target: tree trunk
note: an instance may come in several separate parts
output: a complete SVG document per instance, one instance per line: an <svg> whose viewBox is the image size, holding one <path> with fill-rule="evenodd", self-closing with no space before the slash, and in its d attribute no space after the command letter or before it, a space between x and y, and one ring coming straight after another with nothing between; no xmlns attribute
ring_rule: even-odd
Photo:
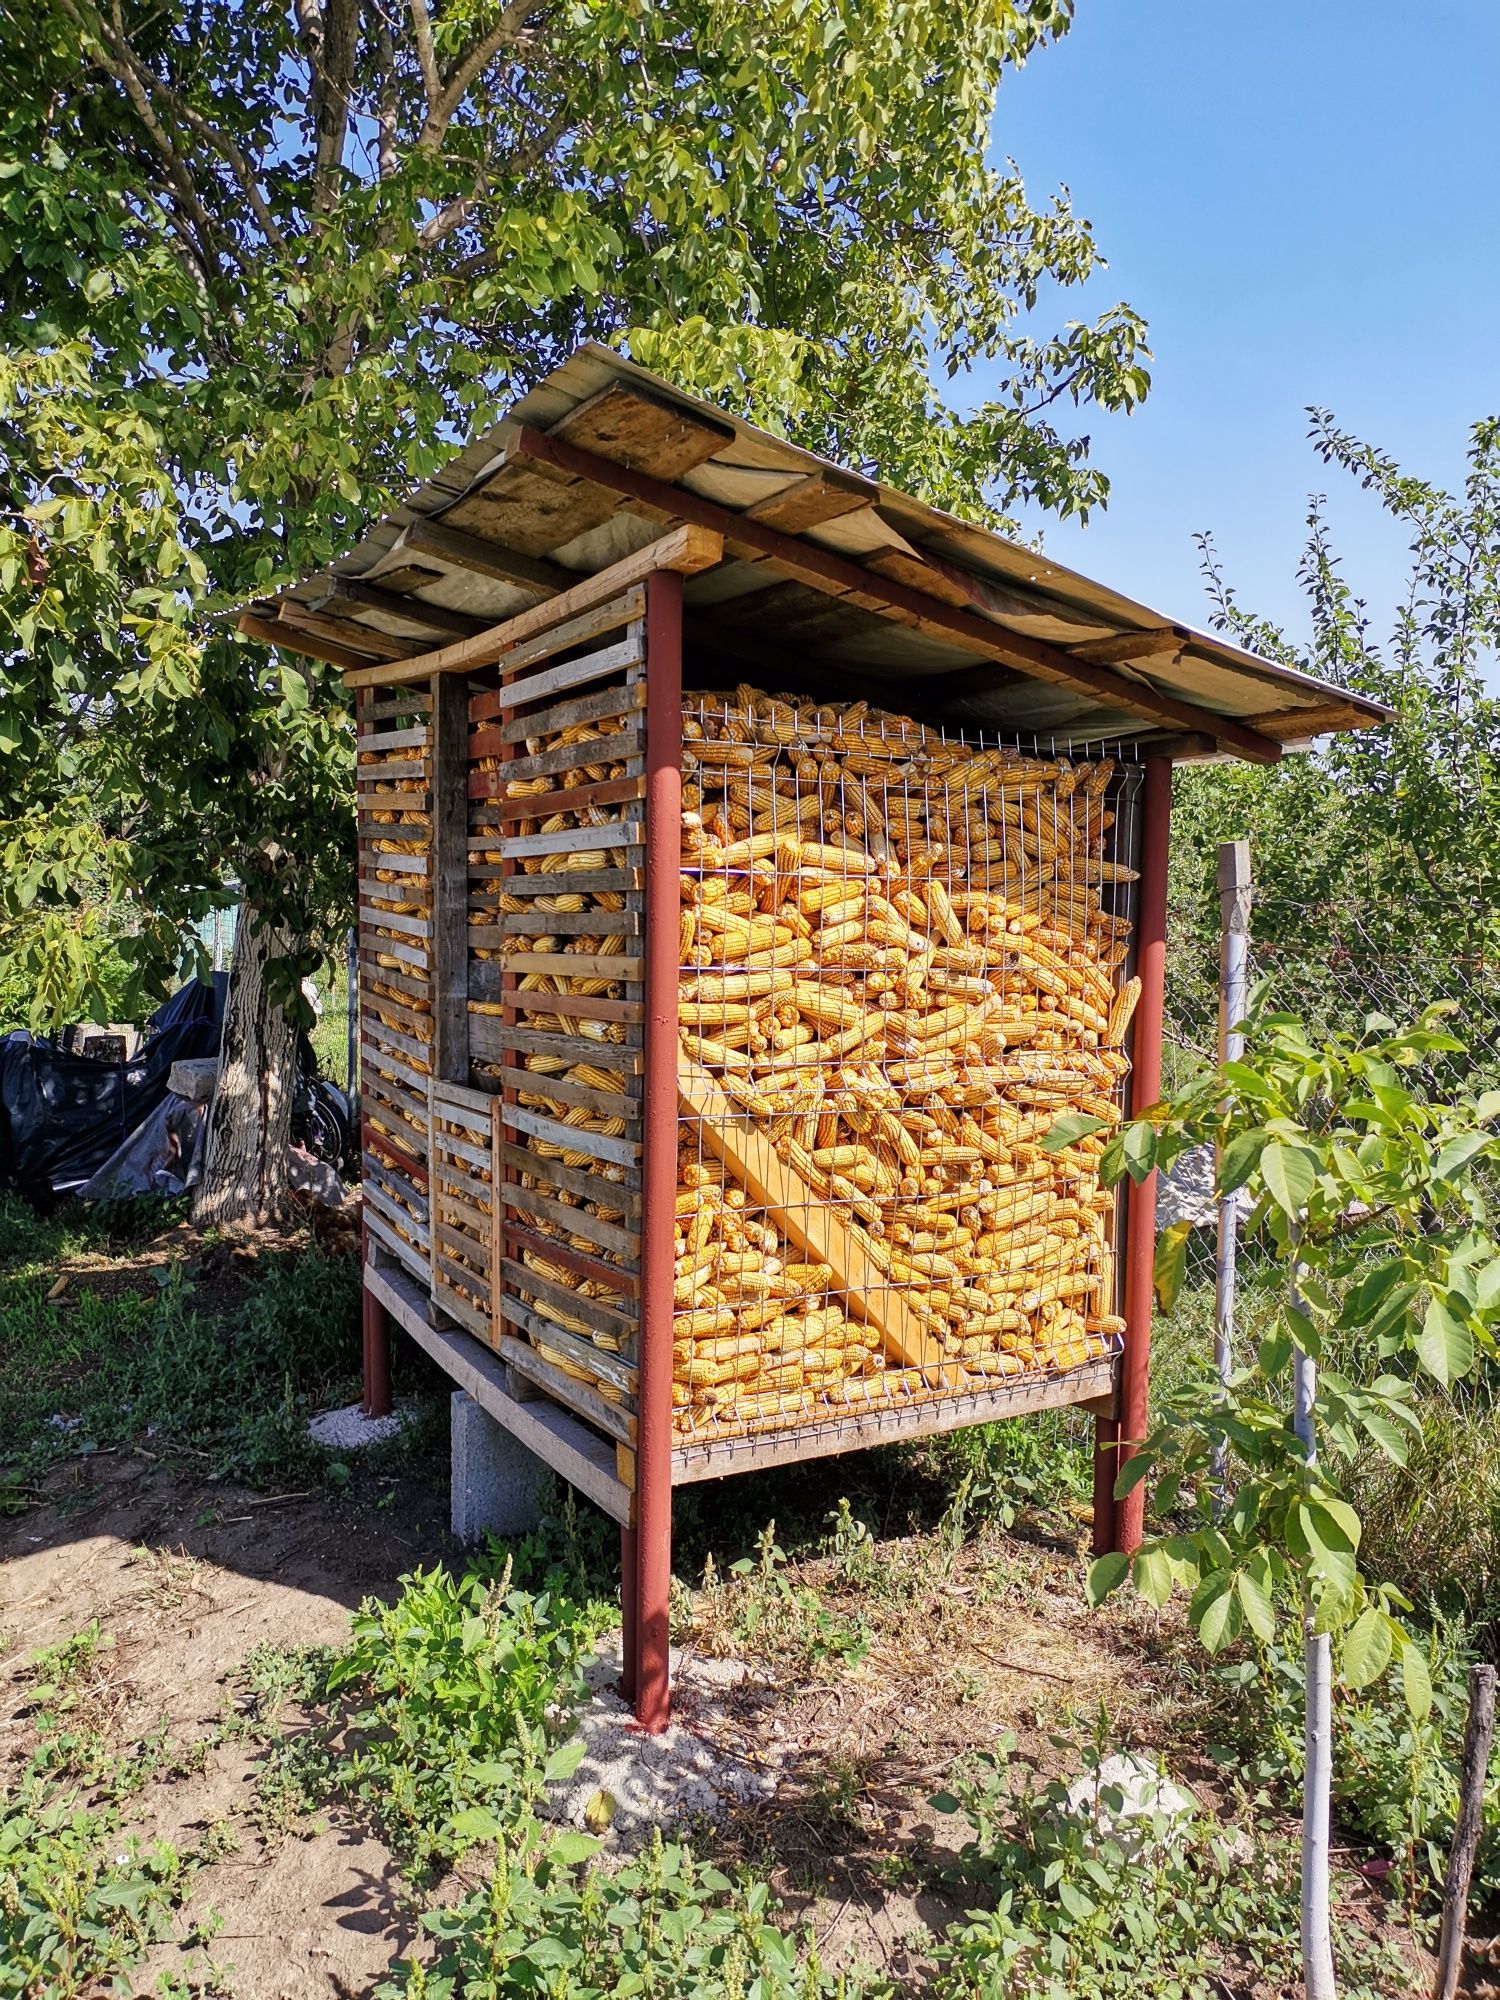
<svg viewBox="0 0 1500 2000"><path fill-rule="evenodd" d="M271 961L290 955L295 941L283 927L265 919L248 900L241 909L230 973L218 1085L209 1111L194 1213L197 1225L254 1229L284 1218L288 1208L287 1154L297 1046L295 1022L271 1000L266 973Z"/></svg>

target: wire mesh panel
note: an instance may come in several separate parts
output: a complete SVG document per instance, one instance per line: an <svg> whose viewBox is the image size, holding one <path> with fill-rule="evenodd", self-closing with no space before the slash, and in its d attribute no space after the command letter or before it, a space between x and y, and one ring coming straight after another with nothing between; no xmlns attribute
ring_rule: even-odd
<svg viewBox="0 0 1500 2000"><path fill-rule="evenodd" d="M636 590L539 642L505 686L476 693L469 704L469 1040L472 1084L499 1098L495 1157L502 1209L492 1339L515 1369L626 1444L633 1438L639 1250L642 1028L642 808L644 760L642 594Z"/></svg>
<svg viewBox="0 0 1500 2000"><path fill-rule="evenodd" d="M1134 804L1138 774L1103 755L1078 759L954 738L866 706L796 704L747 689L689 698L685 725L680 1017L682 1040L673 1400L680 1441L799 1426L1084 1364L1116 1349L1113 1198L1098 1184L1097 1159L1121 1109L1135 980L1119 981L1129 953ZM1064 1112L1097 1118L1100 1129L1055 1152L1042 1143Z"/></svg>
<svg viewBox="0 0 1500 2000"><path fill-rule="evenodd" d="M401 689L359 697L356 766L360 871L358 948L361 1068L361 1130L365 1225L370 1237L425 1282L430 1258L428 1218L428 1103L431 1079L432 1005L431 967L432 897L430 866L432 816L430 699L426 691Z"/></svg>

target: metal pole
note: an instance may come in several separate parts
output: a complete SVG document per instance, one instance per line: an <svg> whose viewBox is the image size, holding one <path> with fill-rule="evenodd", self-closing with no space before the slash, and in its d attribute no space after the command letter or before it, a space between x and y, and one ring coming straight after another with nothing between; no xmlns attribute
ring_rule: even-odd
<svg viewBox="0 0 1500 2000"><path fill-rule="evenodd" d="M1170 757L1152 756L1146 760L1143 788L1139 902L1136 939L1136 971L1142 983L1132 1033L1131 1109L1136 1115L1160 1100L1172 770ZM1125 1331L1121 1373L1118 1462L1122 1467L1147 1432L1148 1386L1152 1323L1157 1177L1154 1171L1144 1181L1127 1183L1124 1300ZM1138 1485L1126 1498L1114 1502L1114 1548L1132 1555L1143 1539L1145 1489Z"/></svg>
<svg viewBox="0 0 1500 2000"><path fill-rule="evenodd" d="M655 572L646 582L646 750L645 991L640 1329L638 1348L637 1563L635 1714L641 1729L654 1734L666 1727L669 1713L669 1605L671 1570L671 1418L674 1245L678 1116L678 1019L682 724L682 577L674 572Z"/></svg>
<svg viewBox="0 0 1500 2000"><path fill-rule="evenodd" d="M1217 874L1221 919L1219 1051L1221 1064L1242 1058L1245 1037L1238 1031L1248 1005L1250 920L1252 899L1250 845L1244 840L1219 844ZM1232 1370L1237 1248L1238 1196L1222 1195L1218 1201L1215 1302L1215 1360L1219 1379L1227 1385ZM1213 1473L1221 1505L1224 1500L1225 1448L1221 1440L1214 1450Z"/></svg>

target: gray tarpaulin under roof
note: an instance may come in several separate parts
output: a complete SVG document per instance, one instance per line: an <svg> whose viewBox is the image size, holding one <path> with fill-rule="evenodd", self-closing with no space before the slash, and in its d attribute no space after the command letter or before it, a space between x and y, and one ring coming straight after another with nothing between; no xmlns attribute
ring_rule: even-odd
<svg viewBox="0 0 1500 2000"><path fill-rule="evenodd" d="M328 569L250 607L246 630L347 667L396 661L486 629L645 547L682 519L722 529L724 559L685 583L685 635L690 685L753 680L773 691L856 693L927 720L1044 737L1062 746L1127 738L1183 756L1257 752L1386 719L1382 707L1172 620L1025 547L813 455L685 394L609 349L591 343L578 351Z"/></svg>

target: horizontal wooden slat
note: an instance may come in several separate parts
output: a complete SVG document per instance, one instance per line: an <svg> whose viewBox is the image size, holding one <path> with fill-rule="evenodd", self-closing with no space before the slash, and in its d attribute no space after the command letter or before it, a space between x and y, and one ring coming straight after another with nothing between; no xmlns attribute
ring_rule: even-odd
<svg viewBox="0 0 1500 2000"><path fill-rule="evenodd" d="M638 1000L597 995L556 994L530 989L510 992L506 996L514 1009L521 1013L557 1015L568 1020L595 1020L628 1024L641 1022L644 1018L644 1003Z"/></svg>
<svg viewBox="0 0 1500 2000"><path fill-rule="evenodd" d="M627 728L602 737L577 740L507 761L497 774L507 784L591 765L607 765L628 761L640 755L644 746L644 723L638 722ZM482 731L470 738L470 758L495 755L501 747L498 731Z"/></svg>
<svg viewBox="0 0 1500 2000"><path fill-rule="evenodd" d="M362 899L360 909L362 921L379 930L397 932L400 936L428 940L432 933L432 924L430 918L416 917L397 911L382 909L372 905Z"/></svg>
<svg viewBox="0 0 1500 2000"><path fill-rule="evenodd" d="M428 960L426 952L418 945L405 942L394 936L370 936L369 949L374 953L383 954L396 960L399 964L411 966L422 971L428 970ZM362 923L362 943L366 932Z"/></svg>
<svg viewBox="0 0 1500 2000"><path fill-rule="evenodd" d="M524 859L532 856L572 852L589 852L642 846L644 835L643 825L637 820L622 820L603 825L564 829L556 832L494 838L470 836L469 850L492 848L503 859ZM632 865L641 857L629 854L626 858Z"/></svg>
<svg viewBox="0 0 1500 2000"><path fill-rule="evenodd" d="M559 1146L565 1151L622 1165L633 1165L640 1157L640 1143L624 1137L617 1138L572 1127L508 1103L502 1110L502 1121L510 1128Z"/></svg>
<svg viewBox="0 0 1500 2000"><path fill-rule="evenodd" d="M500 1316L532 1338L564 1354L577 1365L619 1388L633 1399L636 1391L636 1368L620 1355L602 1350L583 1337L559 1326L505 1290L497 1303Z"/></svg>
<svg viewBox="0 0 1500 2000"><path fill-rule="evenodd" d="M429 1237L425 1222L418 1222L385 1193L384 1189L371 1178L364 1182L364 1199L366 1207L406 1234L423 1251L429 1250Z"/></svg>
<svg viewBox="0 0 1500 2000"><path fill-rule="evenodd" d="M445 1275L440 1265L435 1274L436 1281L434 1302L440 1311L449 1315L482 1341L489 1342L493 1331L489 1316L459 1294L450 1282L445 1281Z"/></svg>
<svg viewBox="0 0 1500 2000"><path fill-rule="evenodd" d="M471 1055L496 1060L509 1051L531 1054L559 1056L570 1062L588 1061L602 1054L605 1067L633 1075L643 1067L640 1046L598 1043L586 1038L509 1026L495 1018L471 1013L469 1017Z"/></svg>
<svg viewBox="0 0 1500 2000"><path fill-rule="evenodd" d="M367 1210L363 1218L365 1227L371 1237L426 1283L428 1266L427 1252L403 1240L377 1213Z"/></svg>
<svg viewBox="0 0 1500 2000"><path fill-rule="evenodd" d="M367 1046L364 1052L364 1068L367 1072L384 1073L408 1085L411 1089L419 1094L427 1088L430 1078L411 1068L390 1052L382 1050L378 1054Z"/></svg>
<svg viewBox="0 0 1500 2000"><path fill-rule="evenodd" d="M523 675L529 667L633 623L644 615L645 591L637 586L550 624L549 628L506 645L502 640L493 660L506 675ZM530 694L522 692L529 682L523 678L470 698L470 720L481 724L515 706L518 700L537 699L554 689L543 687ZM588 661L632 643L627 638L587 656ZM503 633L519 631L519 617L498 630ZM555 689L581 684L566 681L553 684ZM602 677L595 668L584 679ZM529 677L533 681L545 679L545 673ZM620 671L619 664L603 671ZM597 579L586 579L591 586Z"/></svg>
<svg viewBox="0 0 1500 2000"><path fill-rule="evenodd" d="M628 1525L633 1521L634 1494L617 1477L614 1444L599 1437L576 1415L545 1400L516 1401L506 1389L505 1364L482 1343L465 1332L431 1326L426 1318L425 1297L408 1275L367 1262L364 1273L365 1288L458 1385L540 1459L612 1517Z"/></svg>
<svg viewBox="0 0 1500 2000"><path fill-rule="evenodd" d="M388 1048L422 1063L429 1063L431 1052L429 1046L388 1026L367 1012L361 1012L361 1040L373 1045L378 1056L384 1049Z"/></svg>
<svg viewBox="0 0 1500 2000"><path fill-rule="evenodd" d="M624 1169L624 1180L606 1179L591 1170L566 1166L563 1162L538 1155L526 1147L502 1140L497 1149L497 1157L502 1165L513 1171L528 1173L548 1187L576 1194L636 1219L640 1213L640 1179L638 1170Z"/></svg>
<svg viewBox="0 0 1500 2000"><path fill-rule="evenodd" d="M581 911L557 911L535 910L501 913L495 924L469 925L470 947L498 947L511 937L533 935L634 937L641 934L641 912L627 909L623 911L588 909Z"/></svg>
<svg viewBox="0 0 1500 2000"><path fill-rule="evenodd" d="M638 1428L637 1420L633 1413L546 1361L527 1343L511 1335L501 1335L497 1349L504 1361L527 1379L545 1390L554 1399L626 1444L635 1444Z"/></svg>
<svg viewBox="0 0 1500 2000"><path fill-rule="evenodd" d="M604 689L589 695L574 695L546 710L534 710L496 723L492 732L500 745L510 744L556 732L572 724L610 719L645 709L645 679L636 679L626 685ZM500 705L488 711L494 715L504 715L506 691L501 690Z"/></svg>
<svg viewBox="0 0 1500 2000"><path fill-rule="evenodd" d="M505 1230L505 1245L510 1252L530 1250L556 1263L581 1281L602 1284L625 1300L637 1298L639 1290L638 1277L609 1260L556 1241L512 1221Z"/></svg>
<svg viewBox="0 0 1500 2000"><path fill-rule="evenodd" d="M427 760L419 758L403 758L398 756L368 763L357 763L355 770L357 785L366 787L397 779L428 776Z"/></svg>
<svg viewBox="0 0 1500 2000"><path fill-rule="evenodd" d="M627 893L644 885L644 870L637 868L611 868L604 869L560 871L549 873L518 873L505 877L505 892L521 898L563 894ZM498 879L498 864L471 863L468 872L470 881ZM472 890L469 899L471 909L478 904Z"/></svg>
<svg viewBox="0 0 1500 2000"><path fill-rule="evenodd" d="M359 793L357 802L360 821L371 825L378 824L369 816L378 811L425 813L430 812L431 798L430 788L424 787L410 791L377 788Z"/></svg>
<svg viewBox="0 0 1500 2000"><path fill-rule="evenodd" d="M356 751L360 753L375 751L382 752L393 752L430 746L431 732L427 726L380 731L367 731L360 734L356 741Z"/></svg>
<svg viewBox="0 0 1500 2000"><path fill-rule="evenodd" d="M420 1027L425 1026L431 1029L431 1015L422 1013L397 1001L382 996L363 1003L371 1016L377 1015L389 1025L394 1025L398 1030L411 1031L421 1041Z"/></svg>
<svg viewBox="0 0 1500 2000"><path fill-rule="evenodd" d="M433 1209L435 1214L465 1228L472 1237L483 1240L488 1248L493 1234L492 1217L481 1209L476 1202L468 1200L456 1184L446 1178L440 1167L434 1182Z"/></svg>
<svg viewBox="0 0 1500 2000"><path fill-rule="evenodd" d="M430 854L378 853L367 843L361 854L361 868L426 878L430 865Z"/></svg>
<svg viewBox="0 0 1500 2000"><path fill-rule="evenodd" d="M602 979L629 984L644 979L644 959L638 955L598 953L538 952L508 942L497 959L472 960L469 967L470 999L493 1001L498 998L500 976L505 970L515 975L526 973L582 979Z"/></svg>
<svg viewBox="0 0 1500 2000"><path fill-rule="evenodd" d="M440 1247L439 1256L445 1251L464 1260L472 1265L472 1273L466 1273L466 1283L472 1277L482 1301L488 1301L489 1295L488 1267L490 1251L488 1243L480 1241L438 1218L431 1224Z"/></svg>
<svg viewBox="0 0 1500 2000"><path fill-rule="evenodd" d="M376 966L361 960L360 971L360 987L362 996L366 994L378 999L373 990L376 983L415 1000L429 1000L431 995L430 981L409 971Z"/></svg>
<svg viewBox="0 0 1500 2000"><path fill-rule="evenodd" d="M502 771L472 773L468 782L468 798L489 802L494 818L505 821L533 818L544 819L560 813L580 813L594 808L631 802L645 797L646 781L643 773L577 787L516 798L501 797L498 792L506 780Z"/></svg>
<svg viewBox="0 0 1500 2000"><path fill-rule="evenodd" d="M578 1083L567 1077L517 1069L514 1085L521 1095L541 1095L571 1106L579 1106L595 1111L601 1116L622 1118L626 1123L627 1134L638 1137L641 1103L639 1091L630 1094L628 1077L625 1092L608 1091L590 1083Z"/></svg>
<svg viewBox="0 0 1500 2000"><path fill-rule="evenodd" d="M515 1292L532 1294L542 1307L563 1315L566 1319L580 1321L593 1331L624 1344L633 1341L637 1328L637 1316L633 1309L619 1310L599 1300L579 1296L572 1282L560 1283L540 1275L526 1264L507 1258L502 1261L500 1268L508 1289ZM574 1333L575 1340L584 1338Z"/></svg>
<svg viewBox="0 0 1500 2000"><path fill-rule="evenodd" d="M524 1188L513 1182L501 1182L502 1206L554 1224L617 1255L622 1269L638 1275L640 1232L621 1225L605 1222L584 1208L567 1206L534 1188ZM593 1181L594 1189L608 1188L613 1192L611 1184Z"/></svg>
<svg viewBox="0 0 1500 2000"><path fill-rule="evenodd" d="M473 1167L488 1169L491 1161L489 1146L479 1146L442 1130L435 1120L432 1133L432 1143L435 1155L439 1154Z"/></svg>

